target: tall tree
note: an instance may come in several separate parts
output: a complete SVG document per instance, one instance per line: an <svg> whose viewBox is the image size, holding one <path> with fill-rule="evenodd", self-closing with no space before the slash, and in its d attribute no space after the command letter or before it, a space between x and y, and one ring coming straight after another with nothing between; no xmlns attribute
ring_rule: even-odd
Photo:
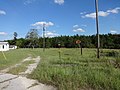
<svg viewBox="0 0 120 90"><path fill-rule="evenodd" d="M14 32L13 36L14 34L14 40L16 40L18 35L17 32Z"/></svg>
<svg viewBox="0 0 120 90"><path fill-rule="evenodd" d="M17 32L14 32L13 35L14 37L13 44L16 45L17 36L18 36Z"/></svg>
<svg viewBox="0 0 120 90"><path fill-rule="evenodd" d="M37 29L31 29L27 34L25 38L29 40L30 42L28 46L30 47L34 47L32 48L37 47L39 46L38 43L39 40L37 39L39 38L38 31Z"/></svg>

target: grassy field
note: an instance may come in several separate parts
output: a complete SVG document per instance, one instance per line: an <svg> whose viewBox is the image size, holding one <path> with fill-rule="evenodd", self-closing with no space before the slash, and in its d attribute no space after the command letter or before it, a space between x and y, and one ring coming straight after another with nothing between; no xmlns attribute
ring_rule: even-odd
<svg viewBox="0 0 120 90"><path fill-rule="evenodd" d="M83 49L83 55L80 55L80 49L76 48L67 49L61 48L63 49L46 49L44 53L42 49L33 49L35 50L29 49L20 49L7 52L5 52L6 55L8 59L6 60L5 61L1 53L0 58L0 69L3 68L7 67L16 63L18 63L24 58L30 56L28 55L32 55L32 57L41 56L41 60L40 63L34 72L27 77L31 78L36 79L40 82L47 84L53 85L57 87L58 89L59 90L103 90L120 90L120 50L101 50L101 58L99 59L96 58L96 50L94 49ZM59 58L59 51L61 54L61 58Z"/></svg>
<svg viewBox="0 0 120 90"><path fill-rule="evenodd" d="M39 65L35 71L28 77L39 80L40 82L55 85L60 90L89 90L120 90L120 66L119 68L120 63L120 59L115 53L119 54L119 50L102 50L102 57L99 59L96 58L96 50L94 49L83 49L83 55L80 55L80 50L76 48L77 49L72 48L74 49L62 49L60 50L61 54L61 60L59 57L59 50L57 49L45 49L47 50L43 53L44 52L40 52L40 55L42 59ZM111 53L106 53L109 52Z"/></svg>
<svg viewBox="0 0 120 90"><path fill-rule="evenodd" d="M27 70L27 66L30 64L33 64L35 62L32 60L30 61L26 61L24 62L20 65L19 65L16 67L9 69L10 70L6 73L10 73L16 75L20 74L21 72L25 72Z"/></svg>
<svg viewBox="0 0 120 90"><path fill-rule="evenodd" d="M21 62L21 61L29 56L30 56L34 57L35 55L33 50L31 49L19 49L15 50L12 50L5 52L4 53L7 59L5 59L1 51L0 54L0 70L1 70L8 67L16 64L17 63Z"/></svg>

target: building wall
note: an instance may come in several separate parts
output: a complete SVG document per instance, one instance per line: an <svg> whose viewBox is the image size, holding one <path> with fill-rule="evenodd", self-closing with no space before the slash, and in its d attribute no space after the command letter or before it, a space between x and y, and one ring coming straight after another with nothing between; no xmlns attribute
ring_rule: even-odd
<svg viewBox="0 0 120 90"><path fill-rule="evenodd" d="M8 51L9 49L9 44L4 44L0 45L0 51Z"/></svg>
<svg viewBox="0 0 120 90"><path fill-rule="evenodd" d="M9 49L17 49L17 46L13 45L15 46L10 46Z"/></svg>

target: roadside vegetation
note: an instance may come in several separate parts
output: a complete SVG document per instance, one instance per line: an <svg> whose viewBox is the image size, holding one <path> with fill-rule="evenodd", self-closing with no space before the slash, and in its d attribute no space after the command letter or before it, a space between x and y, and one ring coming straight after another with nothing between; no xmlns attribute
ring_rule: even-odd
<svg viewBox="0 0 120 90"><path fill-rule="evenodd" d="M75 34L77 35L69 36L61 36L49 38L50 37L45 38L46 42L46 46L47 48L51 48L55 47L54 48L58 47L58 43L62 44L61 45L61 47L70 48L74 48L78 47L75 42L77 41L75 40L80 40L82 43L82 47L87 48L96 48L97 44L97 36L95 35L88 35L90 36L81 35ZM27 34L25 38L21 38L12 40L6 40L8 41L10 45L16 45L20 48L31 48L29 47L33 48L35 47L38 48L42 48L43 46L43 38L38 36L40 35L39 34L37 30L35 29L31 29ZM108 33L110 34L104 34L100 35L100 44L101 48L114 49L120 49L120 34L112 34Z"/></svg>
<svg viewBox="0 0 120 90"><path fill-rule="evenodd" d="M0 54L0 70L1 70L14 65L21 62L21 61L29 56L35 57L34 56L36 55L34 54L33 53L31 49L18 49L16 50L12 50L5 52L4 53L7 59L5 59L1 51Z"/></svg>
<svg viewBox="0 0 120 90"><path fill-rule="evenodd" d="M32 60L30 61L26 61L17 66L14 67L10 69L7 73L10 73L16 75L20 74L21 72L25 72L27 70L27 66L30 64L33 64L35 62Z"/></svg>
<svg viewBox="0 0 120 90"><path fill-rule="evenodd" d="M39 80L39 82L45 83L49 84L54 85L58 88L58 90L95 90L120 90L120 66L119 68L120 62L120 56L119 58L120 53L119 50L102 50L101 54L104 55L99 59L97 59L96 56L96 50L94 49L84 49L83 51L83 55L80 55L80 51L78 48L66 49L64 49L64 48L60 50L61 54L61 60L59 57L59 50L57 49L46 49L45 53L41 52L40 51L41 61L36 70L28 77ZM117 53L116 56L115 56L113 52ZM112 52L113 54L110 53Z"/></svg>
<svg viewBox="0 0 120 90"><path fill-rule="evenodd" d="M97 59L96 56L96 49L90 49L84 48L83 51L83 55L81 55L80 50L79 48L60 48L62 49L55 48L51 48L49 49L45 49L45 52L43 52L43 49L21 49L13 50L6 52L4 52L7 58L7 60L5 60L1 52L0 59L0 70L16 64L20 62L24 59L29 56L36 57L36 56L40 56L41 58L40 62L38 66L32 73L33 74L28 75L29 78L32 78L37 80L40 82L50 85L52 85L58 88L58 90L104 90L120 90L120 50L108 49L101 49L100 55L101 55L100 59ZM23 71L26 69L25 66L33 62L27 62L22 65L9 71L9 73L18 74L18 73ZM59 53L59 51L61 56L60 58Z"/></svg>

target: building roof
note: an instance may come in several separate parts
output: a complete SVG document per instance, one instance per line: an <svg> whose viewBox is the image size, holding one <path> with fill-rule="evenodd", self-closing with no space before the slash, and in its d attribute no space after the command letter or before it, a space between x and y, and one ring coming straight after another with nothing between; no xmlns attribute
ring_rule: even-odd
<svg viewBox="0 0 120 90"><path fill-rule="evenodd" d="M9 43L8 42L0 42L0 45L4 45Z"/></svg>
<svg viewBox="0 0 120 90"><path fill-rule="evenodd" d="M8 47L12 48L16 46L17 45L11 45Z"/></svg>

